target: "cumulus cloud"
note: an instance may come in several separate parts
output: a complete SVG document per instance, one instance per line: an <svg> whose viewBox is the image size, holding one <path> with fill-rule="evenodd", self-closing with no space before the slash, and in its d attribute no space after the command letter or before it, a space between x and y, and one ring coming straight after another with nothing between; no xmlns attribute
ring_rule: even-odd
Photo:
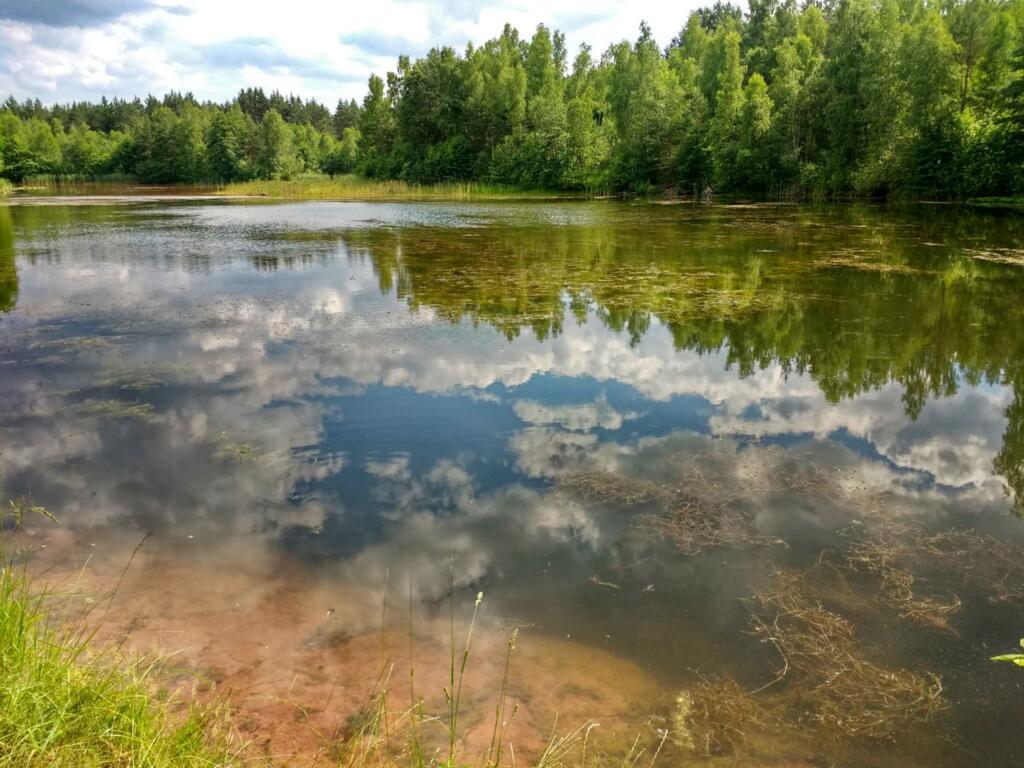
<svg viewBox="0 0 1024 768"><path fill-rule="evenodd" d="M513 407L517 416L528 423L538 425L555 424L572 431L587 431L597 428L612 430L620 429L624 423L637 418L639 414L632 412L621 413L611 406L604 397L600 397L595 402L575 404L546 404L529 400L520 400L515 402Z"/></svg>
<svg viewBox="0 0 1024 768"><path fill-rule="evenodd" d="M200 99L225 100L244 86L260 86L317 98L331 106L339 98L362 98L368 76L394 68L397 54L422 55L432 46L449 45L460 51L467 42L479 44L499 34L506 22L515 25L526 39L540 22L565 31L570 52L586 41L599 51L622 39L634 37L641 20L647 20L665 43L677 32L698 0L683 4L652 1L630 4L597 0L584 9L574 0L523 1L482 4L465 0L385 0L372 4L326 4L312 0L294 0L287 4L253 3L231 0L220 2L141 0L0 0L0 91L50 102L114 96L126 98L171 90L191 91Z"/></svg>
<svg viewBox="0 0 1024 768"><path fill-rule="evenodd" d="M247 37L215 42L201 47L197 51L199 60L207 67L242 70L248 67L270 70L281 70L304 78L342 82L361 79L334 67L327 63L289 53L284 50L271 38L263 37Z"/></svg>
<svg viewBox="0 0 1024 768"><path fill-rule="evenodd" d="M419 42L400 36L386 33L371 29L367 29L339 35L339 41L343 44L352 47L372 56L396 57L400 55L418 55L430 47L429 43Z"/></svg>
<svg viewBox="0 0 1024 768"><path fill-rule="evenodd" d="M164 5L148 0L30 0L0 0L0 19L57 27L89 27L103 25L130 14L138 14L153 11L162 11L180 15L189 13L189 9L180 5Z"/></svg>

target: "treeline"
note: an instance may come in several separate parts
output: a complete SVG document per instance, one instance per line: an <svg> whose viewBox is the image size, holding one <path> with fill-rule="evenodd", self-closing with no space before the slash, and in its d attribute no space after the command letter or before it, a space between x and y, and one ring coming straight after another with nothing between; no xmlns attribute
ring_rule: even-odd
<svg viewBox="0 0 1024 768"><path fill-rule="evenodd" d="M162 99L118 100L45 107L38 101L19 103L10 97L0 110L0 176L16 181L42 176L93 178L114 175L130 176L147 183L189 183L290 177L305 172L348 173L356 167L359 105L341 100L334 115L320 103L274 93L267 97L261 89L244 89L229 104L200 103L190 94L170 93Z"/></svg>
<svg viewBox="0 0 1024 768"><path fill-rule="evenodd" d="M197 103L190 95L50 107L10 100L0 112L1 173L14 180L41 174L124 174L152 182L286 178L305 172L346 173L416 182L479 180L536 188L644 192L673 186L685 192L707 189L771 197L817 195L905 195L946 198L1024 193L1024 0L847 0L799 5L795 0L751 0L748 13L722 1L694 13L668 47L661 50L645 24L636 41L614 44L599 57L583 45L571 63L563 35L540 25L528 41L510 26L480 47L436 48L415 62L403 56L386 78L372 76L362 105L341 100L333 114L318 103L247 88L228 104Z"/></svg>

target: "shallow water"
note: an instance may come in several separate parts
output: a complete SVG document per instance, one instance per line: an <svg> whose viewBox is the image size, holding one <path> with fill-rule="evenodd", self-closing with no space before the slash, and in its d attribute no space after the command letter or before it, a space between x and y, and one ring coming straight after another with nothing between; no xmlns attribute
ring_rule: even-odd
<svg viewBox="0 0 1024 768"><path fill-rule="evenodd" d="M912 209L658 206L610 203L392 204L160 202L0 207L0 497L29 497L61 518L61 528L33 525L28 536L53 572L116 580L143 533L152 532L129 569L112 617L138 647L184 648L189 667L236 694L270 751L307 748L280 724L314 712L322 728L345 718L380 671L370 657L388 643L403 648L411 602L423 685L439 693L447 667L444 628L453 556L456 604L465 608L483 591L480 709L492 708L504 636L519 625L522 652L512 693L524 704L517 737L537 742L554 720L602 718L606 728L648 737L671 720L676 694L727 675L751 692L776 679L781 659L771 643L753 634L754 595L778 589L780 574L802 574L806 599L850 620L860 656L881 668L940 675L948 707L922 724L897 720L890 738L823 737L814 699L788 707L786 723L806 736L752 737L729 758L750 765L1017 765L1024 756L1024 672L988 661L1024 636L1024 524L1014 513L1024 494L1024 219L937 206ZM756 696L767 701L801 684L792 673ZM884 573L852 555L892 556ZM676 743L673 764L696 758ZM893 584L910 574L910 596Z"/></svg>

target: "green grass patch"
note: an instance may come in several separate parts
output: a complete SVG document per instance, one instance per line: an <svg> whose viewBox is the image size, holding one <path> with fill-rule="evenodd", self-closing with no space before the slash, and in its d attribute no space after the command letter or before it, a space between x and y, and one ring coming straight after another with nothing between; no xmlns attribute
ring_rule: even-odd
<svg viewBox="0 0 1024 768"><path fill-rule="evenodd" d="M407 182L364 179L353 174L331 178L324 176L301 177L291 180L267 180L233 183L221 188L218 193L229 196L256 196L289 199L330 200L511 200L586 198L586 194L545 190L528 190L508 186L474 182L449 182L427 185L412 184Z"/></svg>
<svg viewBox="0 0 1024 768"><path fill-rule="evenodd" d="M988 197L972 198L968 200L969 204L974 206L990 208L1008 208L1024 211L1024 196L1011 196L1007 197Z"/></svg>
<svg viewBox="0 0 1024 768"><path fill-rule="evenodd" d="M70 629L58 619L60 598L56 593L34 591L24 570L6 562L0 575L0 768L99 768L116 767L151 768L230 766L238 764L224 716L214 708L174 706L173 701L156 698L150 676L153 665L127 659L122 653L95 648L84 628Z"/></svg>
<svg viewBox="0 0 1024 768"><path fill-rule="evenodd" d="M0 179L0 197L6 196L12 193L14 188L12 184L5 179Z"/></svg>

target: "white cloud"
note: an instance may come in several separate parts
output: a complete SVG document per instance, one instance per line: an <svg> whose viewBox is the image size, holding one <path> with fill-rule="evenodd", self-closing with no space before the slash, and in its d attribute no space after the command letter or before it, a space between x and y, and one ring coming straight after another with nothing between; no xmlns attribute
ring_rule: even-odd
<svg viewBox="0 0 1024 768"><path fill-rule="evenodd" d="M294 92L332 104L340 97L361 99L368 75L393 69L397 54L420 55L433 45L446 44L461 50L468 40L477 44L497 35L507 21L528 38L538 23L565 30L570 51L587 41L599 52L619 39L635 37L641 19L650 23L663 46L680 30L688 13L700 5L699 1L618 3L607 0L585 3L569 0L504 0L486 5L458 0L385 0L371 4L330 4L309 0L294 0L288 4L226 0L217 3L187 0L174 4L132 0L104 3L81 0L63 3L34 0L33 4L0 0L0 40L5 54L0 59L0 92L11 92L18 98L37 97L49 102L108 96L131 97L174 90L194 92L201 99L226 100L245 84Z"/></svg>

